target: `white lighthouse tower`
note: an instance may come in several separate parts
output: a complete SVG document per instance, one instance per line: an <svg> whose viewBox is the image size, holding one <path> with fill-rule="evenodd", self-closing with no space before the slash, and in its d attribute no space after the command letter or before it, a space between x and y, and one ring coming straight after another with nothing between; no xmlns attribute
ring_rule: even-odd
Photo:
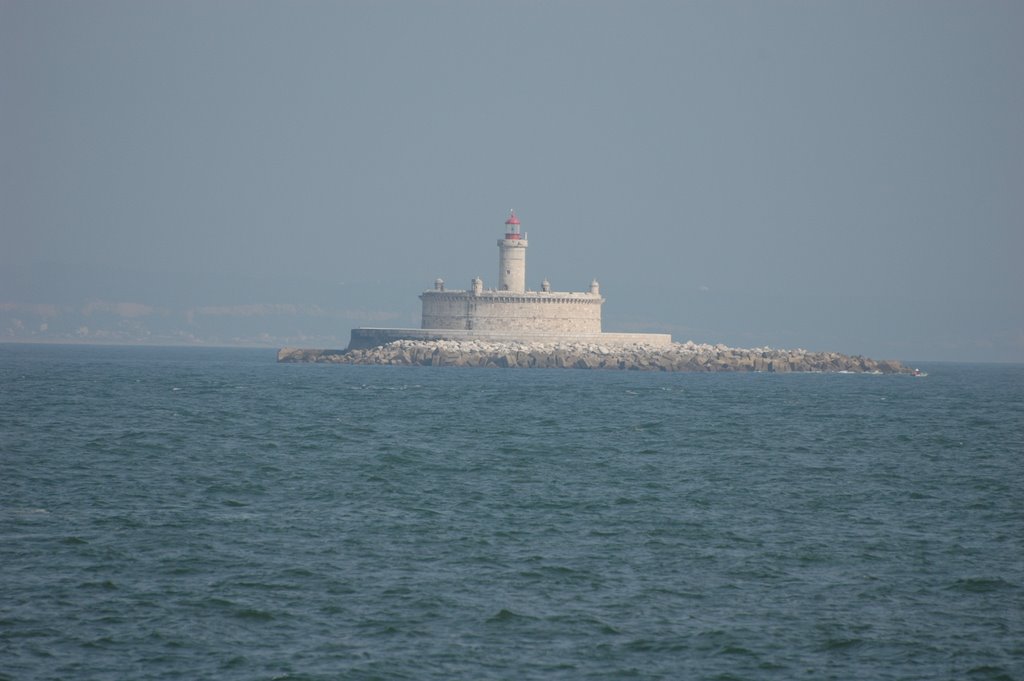
<svg viewBox="0 0 1024 681"><path fill-rule="evenodd" d="M528 245L527 241L520 233L520 222L512 210L510 216L505 222L506 232L503 239L497 241L499 249L499 267L498 290L519 293L525 292L525 253Z"/></svg>

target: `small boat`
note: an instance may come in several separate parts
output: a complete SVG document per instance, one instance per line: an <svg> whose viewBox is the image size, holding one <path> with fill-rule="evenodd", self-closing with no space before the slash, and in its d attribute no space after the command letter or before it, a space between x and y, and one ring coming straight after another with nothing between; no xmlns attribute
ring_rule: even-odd
<svg viewBox="0 0 1024 681"><path fill-rule="evenodd" d="M924 372L919 369L915 368L913 371L913 376L916 377L924 377L928 376L927 372Z"/></svg>

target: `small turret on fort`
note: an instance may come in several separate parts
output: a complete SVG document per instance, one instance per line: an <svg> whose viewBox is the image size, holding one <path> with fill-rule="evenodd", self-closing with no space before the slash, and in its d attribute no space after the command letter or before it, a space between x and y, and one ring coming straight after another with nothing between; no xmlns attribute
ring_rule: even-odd
<svg viewBox="0 0 1024 681"><path fill-rule="evenodd" d="M527 240L520 232L520 222L512 210L510 216L505 222L506 230L504 238L497 241L499 249L499 265L498 290L519 293L525 292L525 257L528 244Z"/></svg>

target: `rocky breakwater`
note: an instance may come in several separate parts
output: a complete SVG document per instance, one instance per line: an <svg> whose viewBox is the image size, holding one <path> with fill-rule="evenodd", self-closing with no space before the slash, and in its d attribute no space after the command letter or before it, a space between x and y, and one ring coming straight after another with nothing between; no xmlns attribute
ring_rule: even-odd
<svg viewBox="0 0 1024 681"><path fill-rule="evenodd" d="M366 365L407 365L518 368L559 368L700 372L734 372L753 371L782 373L793 372L912 373L898 361L873 359L830 352L812 352L801 349L785 350L766 348L740 349L718 344L674 343L666 347L638 345L618 346L583 343L503 343L441 340L433 341L399 340L377 347L348 350L326 350L283 348L278 352L278 362L317 362Z"/></svg>

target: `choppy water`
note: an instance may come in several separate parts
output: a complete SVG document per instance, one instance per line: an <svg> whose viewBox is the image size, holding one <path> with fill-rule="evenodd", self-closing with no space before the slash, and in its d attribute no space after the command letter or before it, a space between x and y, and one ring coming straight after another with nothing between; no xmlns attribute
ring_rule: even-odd
<svg viewBox="0 0 1024 681"><path fill-rule="evenodd" d="M1024 666L1024 367L931 365L924 380L904 376L626 373L275 364L273 351L21 346L0 346L0 679L1023 679Z"/></svg>

